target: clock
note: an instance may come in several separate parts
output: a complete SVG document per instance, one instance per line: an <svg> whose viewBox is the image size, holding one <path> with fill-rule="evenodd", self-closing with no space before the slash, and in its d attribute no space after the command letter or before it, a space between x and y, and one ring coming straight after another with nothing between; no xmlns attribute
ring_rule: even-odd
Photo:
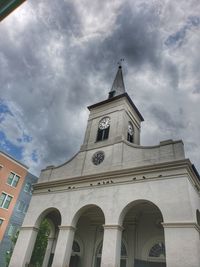
<svg viewBox="0 0 200 267"><path fill-rule="evenodd" d="M102 163L105 157L105 155L103 151L99 151L95 153L94 154L92 157L92 161L94 165L98 165Z"/></svg>
<svg viewBox="0 0 200 267"><path fill-rule="evenodd" d="M105 117L101 119L99 123L99 129L102 130L107 129L110 125L110 118L109 117Z"/></svg>
<svg viewBox="0 0 200 267"><path fill-rule="evenodd" d="M133 135L133 127L131 123L129 123L128 126L128 132L132 137Z"/></svg>

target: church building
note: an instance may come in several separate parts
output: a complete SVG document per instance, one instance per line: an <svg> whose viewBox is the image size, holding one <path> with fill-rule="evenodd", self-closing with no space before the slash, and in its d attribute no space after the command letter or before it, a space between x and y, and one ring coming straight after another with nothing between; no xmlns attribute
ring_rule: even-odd
<svg viewBox="0 0 200 267"><path fill-rule="evenodd" d="M79 152L68 161L57 167L50 166L43 170L37 183L34 187L34 192L10 262L10 267L24 267L29 266L32 253L40 224L46 217L51 227L42 267L196 267L200 267L200 178L198 173L184 153L184 146L182 141L165 140L154 146L141 146L140 141L141 123L144 119L125 89L121 65L119 67L107 99L101 102L88 106L90 113L83 143Z"/></svg>

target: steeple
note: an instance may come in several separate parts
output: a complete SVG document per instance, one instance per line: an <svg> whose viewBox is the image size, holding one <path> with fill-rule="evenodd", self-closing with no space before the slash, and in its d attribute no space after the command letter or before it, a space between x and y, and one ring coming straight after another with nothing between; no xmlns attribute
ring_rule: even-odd
<svg viewBox="0 0 200 267"><path fill-rule="evenodd" d="M123 78L122 67L123 66L119 65L117 73L115 78L111 89L109 93L108 99L109 99L122 94L125 93L125 88Z"/></svg>

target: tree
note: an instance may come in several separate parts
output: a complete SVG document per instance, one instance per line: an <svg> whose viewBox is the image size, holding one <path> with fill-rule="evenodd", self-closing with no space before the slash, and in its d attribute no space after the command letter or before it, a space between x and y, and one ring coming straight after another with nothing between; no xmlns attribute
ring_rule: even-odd
<svg viewBox="0 0 200 267"><path fill-rule="evenodd" d="M50 233L50 227L49 223L47 219L44 219L41 224L39 230L37 237L32 255L31 260L30 262L31 266L37 267L41 267L43 262L43 260L45 253L48 241L48 237Z"/></svg>
<svg viewBox="0 0 200 267"><path fill-rule="evenodd" d="M10 238L12 243L11 244L10 250L8 252L7 250L6 257L6 266L8 266L13 252L14 248L15 245L19 234L19 230L17 230L15 234L13 234Z"/></svg>

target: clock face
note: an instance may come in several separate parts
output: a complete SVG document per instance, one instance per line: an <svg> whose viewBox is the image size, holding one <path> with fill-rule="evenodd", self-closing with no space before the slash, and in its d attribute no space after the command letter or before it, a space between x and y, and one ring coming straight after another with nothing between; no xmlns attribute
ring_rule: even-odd
<svg viewBox="0 0 200 267"><path fill-rule="evenodd" d="M133 133L133 127L129 122L128 127L128 132L132 137Z"/></svg>
<svg viewBox="0 0 200 267"><path fill-rule="evenodd" d="M103 162L103 161L105 157L105 155L103 151L99 151L95 153L94 154L92 157L92 161L94 165L98 165Z"/></svg>
<svg viewBox="0 0 200 267"><path fill-rule="evenodd" d="M102 130L108 128L110 125L110 118L108 117L104 117L104 119L103 117L99 123L99 129Z"/></svg>

